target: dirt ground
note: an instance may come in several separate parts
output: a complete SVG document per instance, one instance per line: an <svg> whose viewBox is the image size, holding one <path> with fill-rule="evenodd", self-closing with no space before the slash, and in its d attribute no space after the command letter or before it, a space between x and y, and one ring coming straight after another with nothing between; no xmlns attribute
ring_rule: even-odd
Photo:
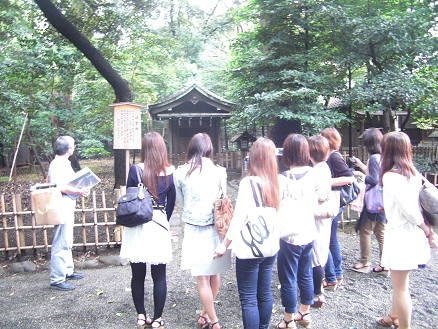
<svg viewBox="0 0 438 329"><path fill-rule="evenodd" d="M0 317L0 327L5 329L20 328L48 329L69 328L135 328L136 316L130 292L130 266L102 266L96 269L81 270L87 276L82 280L75 282L76 289L70 292L52 291L48 287L49 272L40 267L34 272L16 274L12 275L7 271L12 261L2 262L3 273L0 277L0 303L2 310ZM339 229L338 234L344 260L344 282L335 292L327 291L325 294L327 303L320 309L312 309L312 328L321 329L337 328L360 329L383 328L376 324L375 319L387 313L390 307L392 290L389 278L378 274L363 274L349 270L350 265L356 261L359 254L359 238L352 233L352 227L348 225L343 229ZM180 270L180 251L182 238L173 241L174 259L168 266L168 296L163 316L167 329L188 329L197 328L196 320L201 308L197 293L195 281L188 272ZM413 302L412 328L438 329L438 255L434 254L426 268L411 272L410 291ZM233 265L232 270L222 275L221 285L216 304L217 312L223 328L242 328L241 313ZM274 304L271 324L282 318L282 307L280 297L276 266L271 287L274 297ZM152 313L152 283L149 273L146 282L146 291L145 302L148 313ZM229 184L229 192L233 198L237 195L238 182L231 177ZM377 265L377 243L373 238L372 249L372 257L373 265ZM75 250L75 261L81 261L84 256L82 250ZM106 249L104 253L118 254L118 248ZM181 209L178 204L174 214L180 214ZM101 257L102 253L91 257Z"/></svg>

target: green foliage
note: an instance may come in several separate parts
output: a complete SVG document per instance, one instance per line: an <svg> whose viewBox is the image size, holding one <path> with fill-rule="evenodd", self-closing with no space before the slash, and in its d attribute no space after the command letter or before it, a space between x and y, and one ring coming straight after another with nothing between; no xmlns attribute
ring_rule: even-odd
<svg viewBox="0 0 438 329"><path fill-rule="evenodd" d="M270 124L277 118L300 120L304 131L316 131L321 127L346 123L347 117L338 109L324 110L330 99L335 96L342 100L343 106L351 106L354 115L357 111L409 111L414 118L427 117L433 119L438 117L436 71L437 53L436 40L430 35L436 19L436 3L429 1L402 1L392 2L371 0L349 1L323 1L251 0L235 14L236 18L246 23L246 31L240 34L232 46L233 56L229 73L234 82L234 97L238 104L238 115L243 123Z"/></svg>
<svg viewBox="0 0 438 329"><path fill-rule="evenodd" d="M238 12L239 17L251 21L253 27L240 34L233 46L233 61L231 62L230 77L237 82L234 86L234 96L238 103L238 115L242 122L264 125L272 124L276 118L291 120L300 120L303 133L315 133L325 126L339 124L347 119L345 115L335 110L325 110L330 98L335 95L335 90L342 88L343 80L333 74L334 66L324 62L324 57L328 59L323 50L323 44L318 42L323 32L321 21L326 20L320 13L322 4L318 1L295 2L270 0L272 1L252 1L245 10Z"/></svg>
<svg viewBox="0 0 438 329"><path fill-rule="evenodd" d="M429 157L414 155L413 160L416 169L421 173L438 173L438 164L436 160L433 160Z"/></svg>
<svg viewBox="0 0 438 329"><path fill-rule="evenodd" d="M102 142L92 139L84 139L78 146L78 153L81 158L85 158L85 159L101 157L108 156L110 155L110 152L106 151Z"/></svg>
<svg viewBox="0 0 438 329"><path fill-rule="evenodd" d="M12 154L26 112L29 116L29 132L39 153L50 157L52 153L52 142L60 134L72 135L80 146L81 156L87 157L110 152L113 132L113 114L109 104L114 103L114 91L82 54L50 25L35 4L20 0L0 1L0 76L0 102L2 109L0 116L0 137L6 154ZM231 28L224 15L215 17L211 12L191 5L186 1L127 0L123 1L102 0L90 2L67 0L54 3L75 27L92 42L117 71L129 83L135 102L141 104L152 104L159 98L172 94L185 85L194 72L206 77L209 84L225 88L229 85L222 79L215 78L215 72L220 72L221 62L208 56L200 58L209 39L219 44L223 31ZM153 27L153 18L161 17L164 23L163 27ZM217 66L215 70L208 71L212 61ZM30 143L25 134L23 142ZM205 70L207 74L201 74L200 70Z"/></svg>

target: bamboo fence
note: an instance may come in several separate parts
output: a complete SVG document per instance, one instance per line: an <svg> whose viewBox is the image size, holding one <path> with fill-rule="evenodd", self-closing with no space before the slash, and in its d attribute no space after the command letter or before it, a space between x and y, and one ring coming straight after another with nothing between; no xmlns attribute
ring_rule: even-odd
<svg viewBox="0 0 438 329"><path fill-rule="evenodd" d="M0 217L2 224L0 228L0 252L4 253L6 259L10 259L10 252L15 252L19 260L28 250L32 251L35 257L40 249L48 254L54 226L52 225L37 225L34 215L33 209L29 210L22 208L22 198L21 194L13 194L10 203L5 202L5 197L2 193L0 197L1 208ZM96 192L92 191L91 206L86 204L85 199L81 198L75 211L74 237L75 237L74 247L81 247L86 251L88 247L94 247L97 253L99 247L104 247L119 246L121 243L122 231L122 227L116 224L115 209L114 205L119 196L125 193L123 186L121 190L117 189L114 192L114 197L111 201L111 205L107 207L108 201L103 190L100 196L100 200L96 197ZM12 209L6 209L7 204L11 205Z"/></svg>
<svg viewBox="0 0 438 329"><path fill-rule="evenodd" d="M23 209L22 194L13 194L7 202L5 200L5 195L1 194L0 199L0 253L3 252L5 259L9 259L11 251L16 253L18 260L30 250L35 257L41 249L47 256L51 245L54 225L37 225L33 213L33 209ZM125 187L114 190L113 200L109 201L103 190L98 198L93 190L91 200L81 198L75 211L74 238L75 236L74 247L82 247L85 251L89 248L94 247L97 253L99 247L117 247L121 245L122 227L115 223L115 205L119 196L125 194ZM244 153L237 151L229 151L215 155L215 163L223 166L230 171L242 172ZM429 147L414 147L414 154L425 157L436 159L437 149ZM348 207L341 217L341 227L357 220L359 214ZM169 157L170 162L176 165L184 163L185 153ZM353 148L353 155L365 160L365 154L363 148ZM438 184L438 174L424 174L436 187ZM347 157L347 150L341 150L345 158ZM24 202L30 205L32 202Z"/></svg>

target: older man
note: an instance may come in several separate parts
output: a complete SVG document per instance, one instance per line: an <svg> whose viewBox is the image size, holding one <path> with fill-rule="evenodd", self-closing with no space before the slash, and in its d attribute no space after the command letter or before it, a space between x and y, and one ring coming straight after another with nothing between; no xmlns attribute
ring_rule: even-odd
<svg viewBox="0 0 438 329"><path fill-rule="evenodd" d="M82 279L85 275L74 272L74 267L72 254L73 238L74 211L76 203L77 196L87 196L89 193L89 189L80 189L67 185L74 174L71 164L68 158L74 153L75 145L74 139L69 136L60 136L55 140L54 147L56 156L49 166L48 177L49 183L56 183L63 195L63 206L65 210L65 223L55 227L51 252L50 277L50 288L65 291L73 290L75 286L65 281L68 279Z"/></svg>

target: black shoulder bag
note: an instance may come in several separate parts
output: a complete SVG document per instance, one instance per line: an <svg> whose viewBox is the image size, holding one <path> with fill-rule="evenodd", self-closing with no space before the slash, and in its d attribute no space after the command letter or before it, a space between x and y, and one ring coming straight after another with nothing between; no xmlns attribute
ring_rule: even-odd
<svg viewBox="0 0 438 329"><path fill-rule="evenodd" d="M116 217L116 223L123 226L129 227L133 227L147 223L153 219L153 207L157 206L155 201L147 188L143 185L138 166L136 164L135 166L139 183L137 187L128 187L126 194L120 197L117 202Z"/></svg>

